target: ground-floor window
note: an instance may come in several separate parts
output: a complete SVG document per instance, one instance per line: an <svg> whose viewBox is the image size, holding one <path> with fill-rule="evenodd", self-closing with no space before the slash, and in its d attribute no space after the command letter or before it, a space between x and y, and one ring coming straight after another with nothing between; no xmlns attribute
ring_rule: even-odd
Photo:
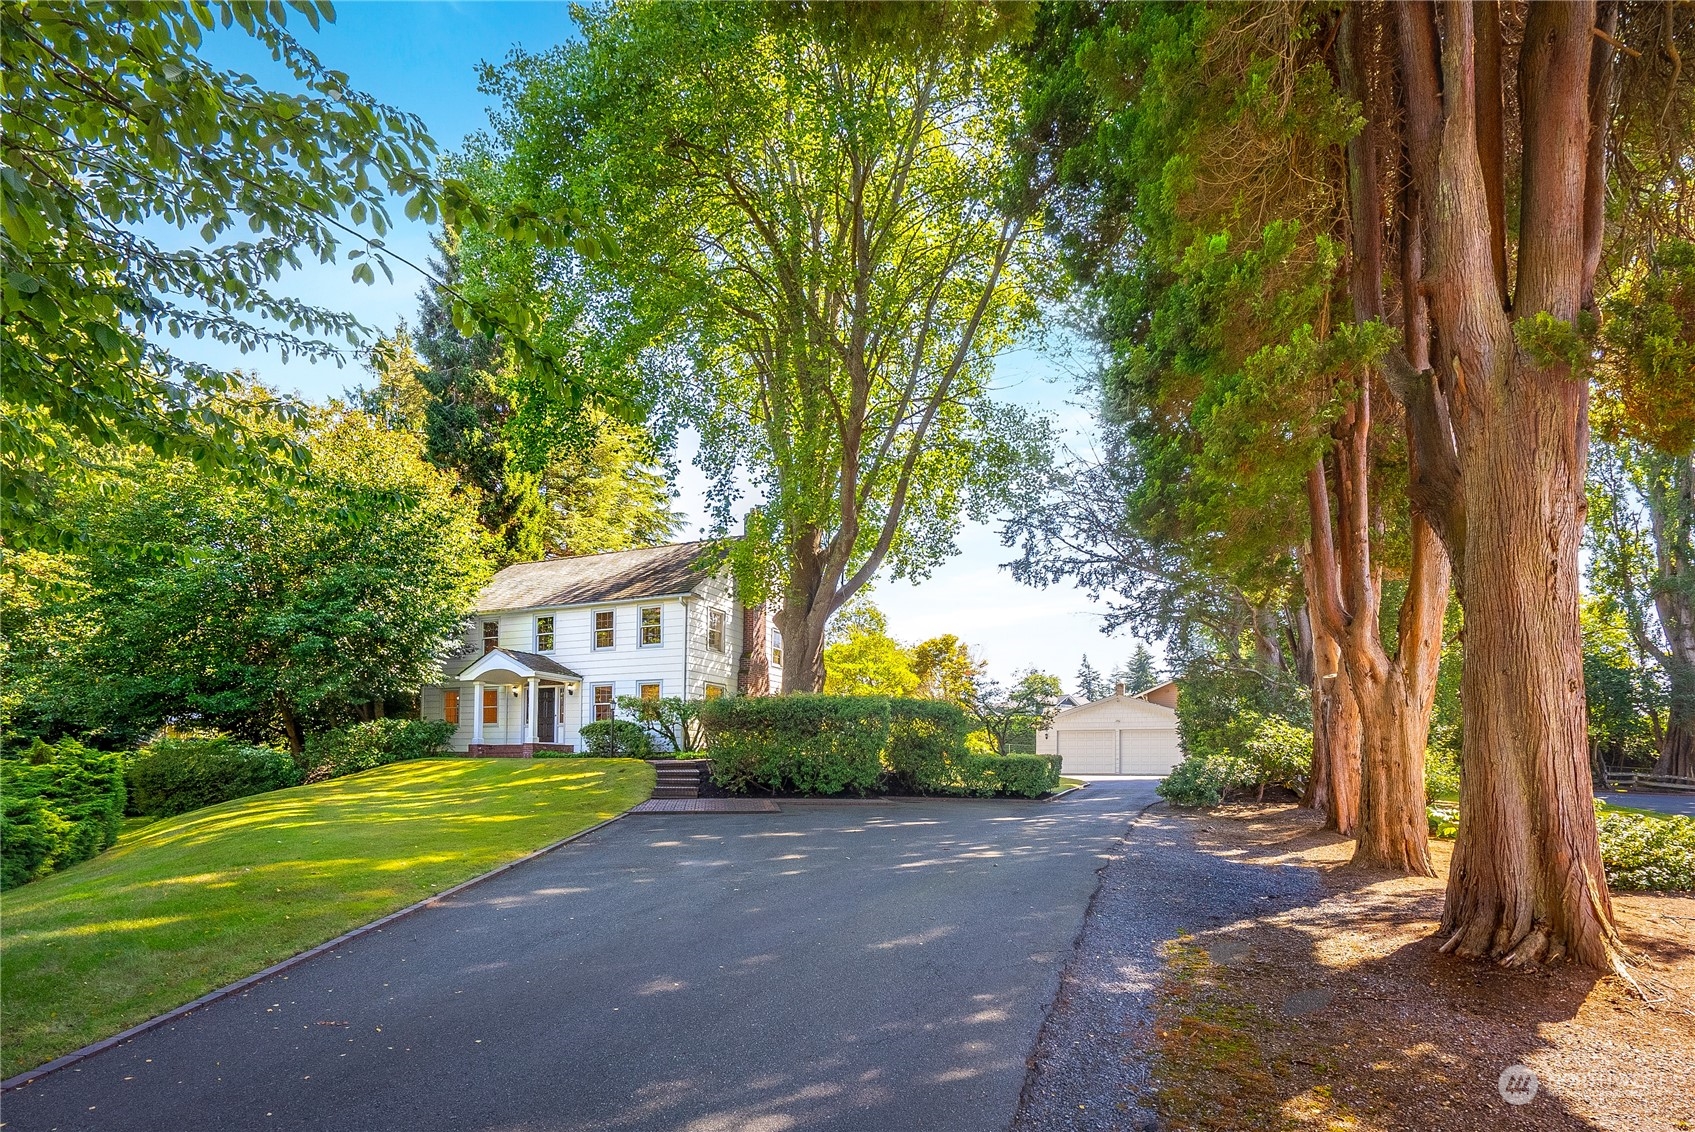
<svg viewBox="0 0 1695 1132"><path fill-rule="evenodd" d="M658 701L661 697L661 685L657 683L641 683L639 687L639 697L644 701Z"/></svg>
<svg viewBox="0 0 1695 1132"><path fill-rule="evenodd" d="M593 689L593 706L594 720L597 722L613 720L614 714L613 685L595 685Z"/></svg>
<svg viewBox="0 0 1695 1132"><path fill-rule="evenodd" d="M712 683L707 683L704 688L704 699L709 700L714 700L723 697L727 690L726 686Z"/></svg>
<svg viewBox="0 0 1695 1132"><path fill-rule="evenodd" d="M499 724L499 688L485 688L482 697L482 705L483 723L488 724Z"/></svg>
<svg viewBox="0 0 1695 1132"><path fill-rule="evenodd" d="M443 694L443 720L455 725L459 724L459 698L460 694L457 689L446 689Z"/></svg>

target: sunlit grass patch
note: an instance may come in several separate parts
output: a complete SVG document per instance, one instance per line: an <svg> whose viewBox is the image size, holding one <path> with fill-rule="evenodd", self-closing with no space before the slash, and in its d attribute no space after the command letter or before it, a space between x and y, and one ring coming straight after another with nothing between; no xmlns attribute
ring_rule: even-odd
<svg viewBox="0 0 1695 1132"><path fill-rule="evenodd" d="M11 1075L119 1030L623 811L651 794L653 769L635 760L439 760L400 763L341 779L263 794L128 828L114 847L94 859L9 892L0 907L4 994L0 1001L0 1074Z"/></svg>

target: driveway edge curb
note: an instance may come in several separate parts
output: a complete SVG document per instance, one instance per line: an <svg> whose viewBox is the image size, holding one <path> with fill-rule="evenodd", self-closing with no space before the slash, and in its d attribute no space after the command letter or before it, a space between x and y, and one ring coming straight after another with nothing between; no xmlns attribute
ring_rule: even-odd
<svg viewBox="0 0 1695 1132"><path fill-rule="evenodd" d="M116 1034L78 1049L0 1082L0 1093L9 1092L130 1040L146 1032L179 1019L196 1010L238 993L302 963L433 906L446 899L556 850L624 818L631 811L627 810L464 881L276 963L242 979L211 991L187 1003L130 1027Z"/></svg>

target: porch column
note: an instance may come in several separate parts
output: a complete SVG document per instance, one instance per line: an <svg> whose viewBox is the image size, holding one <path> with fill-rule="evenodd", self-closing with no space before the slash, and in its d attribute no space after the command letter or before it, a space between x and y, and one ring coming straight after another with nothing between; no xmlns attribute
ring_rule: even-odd
<svg viewBox="0 0 1695 1132"><path fill-rule="evenodd" d="M484 685L480 681L473 684L473 702L472 709L473 713L472 742L481 745L484 741L484 711L483 707L484 691Z"/></svg>
<svg viewBox="0 0 1695 1132"><path fill-rule="evenodd" d="M522 742L531 743L535 742L538 731L537 723L538 717L538 700L539 678L531 676L527 681L527 699L525 721L525 732Z"/></svg>

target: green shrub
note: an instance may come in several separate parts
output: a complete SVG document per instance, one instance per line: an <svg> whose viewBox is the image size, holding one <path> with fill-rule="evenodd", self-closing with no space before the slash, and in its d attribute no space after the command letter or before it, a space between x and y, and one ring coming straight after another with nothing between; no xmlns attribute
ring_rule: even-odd
<svg viewBox="0 0 1695 1132"><path fill-rule="evenodd" d="M969 754L959 760L959 790L971 796L989 796L1002 795L1032 798L1042 797L1056 789L1060 776L1061 757L1027 754Z"/></svg>
<svg viewBox="0 0 1695 1132"><path fill-rule="evenodd" d="M618 698L618 706L625 718L639 725L648 737L651 755L663 757L691 757L700 751L702 743L701 729L698 720L701 701L687 700L677 697L646 699L640 697L624 696Z"/></svg>
<svg viewBox="0 0 1695 1132"><path fill-rule="evenodd" d="M1609 888L1615 891L1682 891L1695 889L1695 818L1678 815L1652 816L1609 809L1596 799L1597 823L1602 862ZM1456 838L1460 824L1456 806L1433 805L1428 808L1430 835L1446 839Z"/></svg>
<svg viewBox="0 0 1695 1132"><path fill-rule="evenodd" d="M647 729L634 721L614 719L594 722L583 726L580 731L584 746L584 754L594 757L615 757L646 758L653 753L652 739Z"/></svg>
<svg viewBox="0 0 1695 1132"><path fill-rule="evenodd" d="M902 790L918 793L944 792L961 787L955 763L968 754L967 739L971 726L963 710L954 704L941 701L900 698L889 700L890 719L883 759L891 784Z"/></svg>
<svg viewBox="0 0 1695 1132"><path fill-rule="evenodd" d="M443 721L385 718L360 723L312 737L306 743L306 782L314 783L402 761L441 756L449 752L449 742L456 726Z"/></svg>
<svg viewBox="0 0 1695 1132"><path fill-rule="evenodd" d="M122 754L94 751L67 737L52 746L37 739L24 754L0 759L0 889L9 889L47 873L88 859L115 843L127 801Z"/></svg>
<svg viewBox="0 0 1695 1132"><path fill-rule="evenodd" d="M1221 753L1189 753L1155 789L1160 796L1178 805L1193 806L1214 806L1221 802L1225 790L1250 778L1247 761Z"/></svg>
<svg viewBox="0 0 1695 1132"><path fill-rule="evenodd" d="M1266 788L1279 785L1299 793L1311 772L1313 741L1311 732L1281 717L1243 711L1236 726L1207 733L1208 743L1193 743L1185 736L1186 758L1156 787L1159 795L1179 805L1210 806L1219 804L1229 789L1253 789L1261 798Z"/></svg>
<svg viewBox="0 0 1695 1132"><path fill-rule="evenodd" d="M804 694L786 696L725 698L702 703L701 720L707 734L714 781L726 789L740 792L756 786L769 791L787 790L805 794L836 794L851 790L863 793L876 787L883 773L882 754L890 732L891 704L887 698Z"/></svg>
<svg viewBox="0 0 1695 1132"><path fill-rule="evenodd" d="M1659 891L1678 891L1695 889L1695 818L1677 815L1655 817L1602 809L1598 806L1597 822L1603 862L1609 887L1616 891L1646 890Z"/></svg>
<svg viewBox="0 0 1695 1132"><path fill-rule="evenodd" d="M1460 787L1459 764L1457 754L1450 749L1432 745L1425 749L1425 779L1426 801L1433 802L1442 799L1457 799Z"/></svg>
<svg viewBox="0 0 1695 1132"><path fill-rule="evenodd" d="M288 754L269 748L248 745L226 737L160 738L139 750L127 769L131 812L159 817L171 816L209 805L300 784L302 771Z"/></svg>

